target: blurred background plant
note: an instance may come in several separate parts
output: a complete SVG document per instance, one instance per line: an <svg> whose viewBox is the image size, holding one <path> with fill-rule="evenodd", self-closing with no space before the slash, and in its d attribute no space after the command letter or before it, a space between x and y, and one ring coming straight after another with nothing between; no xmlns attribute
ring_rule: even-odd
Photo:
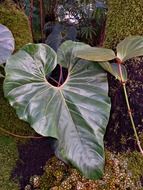
<svg viewBox="0 0 143 190"><path fill-rule="evenodd" d="M24 10L26 14L29 18L33 35L33 38L35 42L44 42L48 38L47 37L51 32L55 24L59 23L65 26L66 27L71 26L75 26L77 31L77 39L93 46L101 46L103 42L104 38L104 32L106 20L106 14L107 10L106 3L104 0L33 0L15 0L16 3Z"/></svg>

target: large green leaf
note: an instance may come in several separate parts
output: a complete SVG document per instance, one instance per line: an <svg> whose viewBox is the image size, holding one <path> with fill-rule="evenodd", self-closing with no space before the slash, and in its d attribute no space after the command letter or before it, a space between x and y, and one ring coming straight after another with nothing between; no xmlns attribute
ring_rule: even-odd
<svg viewBox="0 0 143 190"><path fill-rule="evenodd" d="M41 135L54 137L58 139L59 143L58 148L62 158L76 166L86 177L96 179L101 177L103 173L104 163L104 150L103 139L108 121L110 110L110 99L108 96L108 86L106 74L102 68L97 64L77 58L73 57L73 49L78 46L84 46L84 44L70 41L66 41L60 48L57 54L49 47L43 44L36 44L38 45L31 44L27 45L8 60L6 66L6 78L4 82L4 95L8 98L10 103L15 109L20 118L28 121L33 128ZM58 87L54 87L47 81L45 76L49 75L55 67L59 63L64 67L68 69L68 75L66 80L62 86Z"/></svg>
<svg viewBox="0 0 143 190"><path fill-rule="evenodd" d="M143 37L141 36L131 36L126 38L117 45L117 57L122 61L126 61L126 60L134 57L141 56L143 55Z"/></svg>
<svg viewBox="0 0 143 190"><path fill-rule="evenodd" d="M12 34L10 30L5 26L1 24L0 25L0 64L1 64L5 63L8 58L14 50L14 39Z"/></svg>
<svg viewBox="0 0 143 190"><path fill-rule="evenodd" d="M96 47L87 46L83 48L75 48L75 56L80 58L92 61L108 61L116 58L116 56L113 50L105 48L102 48Z"/></svg>

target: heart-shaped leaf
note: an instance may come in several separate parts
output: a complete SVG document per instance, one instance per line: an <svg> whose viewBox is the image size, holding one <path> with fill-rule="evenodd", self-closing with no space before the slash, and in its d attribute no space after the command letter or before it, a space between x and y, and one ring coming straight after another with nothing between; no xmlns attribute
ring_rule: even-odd
<svg viewBox="0 0 143 190"><path fill-rule="evenodd" d="M73 51L75 47L85 46L84 44L70 41L66 41L59 49L57 55L49 46L42 44L36 44L38 45L31 44L27 45L8 60L6 66L6 78L4 82L4 92L10 103L16 110L19 117L24 120L29 122L32 127L41 135L54 137L58 139L59 143L59 151L62 156L62 158L76 166L86 177L96 179L101 177L103 173L104 163L104 150L103 139L108 121L110 110L110 99L108 96L108 86L106 74L102 68L99 65L92 62L79 59L74 57ZM59 63L64 67L68 69L68 76L64 83L59 87L52 86L46 79L46 76L50 74L52 70L56 67L57 63Z"/></svg>
<svg viewBox="0 0 143 190"><path fill-rule="evenodd" d="M131 36L126 38L117 45L117 57L122 61L126 61L126 60L134 57L141 56L143 55L143 37L141 36Z"/></svg>
<svg viewBox="0 0 143 190"><path fill-rule="evenodd" d="M14 39L12 34L10 30L5 26L1 24L0 25L0 64L1 64L5 63L8 58L12 53L14 50Z"/></svg>
<svg viewBox="0 0 143 190"><path fill-rule="evenodd" d="M105 48L102 48L96 47L87 46L83 48L76 48L75 51L75 56L86 60L95 61L108 61L116 58L116 56L113 50Z"/></svg>

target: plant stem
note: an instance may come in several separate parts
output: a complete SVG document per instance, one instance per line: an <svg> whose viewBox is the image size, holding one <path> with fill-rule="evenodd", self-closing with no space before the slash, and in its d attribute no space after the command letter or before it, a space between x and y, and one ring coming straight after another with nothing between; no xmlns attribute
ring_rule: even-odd
<svg viewBox="0 0 143 190"><path fill-rule="evenodd" d="M142 155L143 155L143 149L142 149L140 141L137 133L134 121L132 114L131 109L129 102L129 101L126 88L126 82L123 77L122 71L121 64L118 64L119 71L122 85L123 87L125 98L127 106L128 112L132 126L136 139L138 147Z"/></svg>
<svg viewBox="0 0 143 190"><path fill-rule="evenodd" d="M32 36L32 38L34 38L33 31L33 14L34 4L34 0L31 0L30 3L30 10L29 17L30 25Z"/></svg>
<svg viewBox="0 0 143 190"><path fill-rule="evenodd" d="M42 136L28 136L18 135L8 131L0 127L0 130L5 133L12 136L19 138L30 139L40 139L45 137Z"/></svg>
<svg viewBox="0 0 143 190"><path fill-rule="evenodd" d="M60 65L59 64L60 68L60 75L59 77L58 88L61 84L63 76L62 71L62 66Z"/></svg>
<svg viewBox="0 0 143 190"><path fill-rule="evenodd" d="M41 31L41 35L42 43L44 38L43 35L44 37L43 32L43 24L44 26L43 21L43 0L39 0L40 12L40 23Z"/></svg>

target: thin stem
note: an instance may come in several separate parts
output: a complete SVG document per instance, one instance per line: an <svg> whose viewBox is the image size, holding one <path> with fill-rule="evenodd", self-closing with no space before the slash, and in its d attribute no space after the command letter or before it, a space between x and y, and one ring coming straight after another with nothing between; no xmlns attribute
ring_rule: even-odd
<svg viewBox="0 0 143 190"><path fill-rule="evenodd" d="M39 0L40 8L40 20L41 34L41 38L43 42L43 0Z"/></svg>
<svg viewBox="0 0 143 190"><path fill-rule="evenodd" d="M0 130L5 133L12 136L19 138L30 139L40 139L45 137L41 136L43 137L39 136L28 136L18 135L8 131L0 127Z"/></svg>
<svg viewBox="0 0 143 190"><path fill-rule="evenodd" d="M128 112L132 126L134 132L137 142L137 144L142 155L143 155L143 149L142 149L140 141L137 133L134 121L132 114L131 109L129 102L129 101L126 88L126 82L123 77L122 71L121 64L118 64L118 67L120 75L121 81L123 88L126 102L128 110Z"/></svg>
<svg viewBox="0 0 143 190"><path fill-rule="evenodd" d="M61 82L63 77L62 70L62 66L60 65L59 64L60 68L60 74L58 84L58 88L61 84Z"/></svg>
<svg viewBox="0 0 143 190"><path fill-rule="evenodd" d="M30 25L32 36L33 39L33 12L34 4L34 0L31 0L30 3L30 11L29 15Z"/></svg>
<svg viewBox="0 0 143 190"><path fill-rule="evenodd" d="M57 82L54 78L50 77L49 78L53 81L59 86L60 86L59 82Z"/></svg>

